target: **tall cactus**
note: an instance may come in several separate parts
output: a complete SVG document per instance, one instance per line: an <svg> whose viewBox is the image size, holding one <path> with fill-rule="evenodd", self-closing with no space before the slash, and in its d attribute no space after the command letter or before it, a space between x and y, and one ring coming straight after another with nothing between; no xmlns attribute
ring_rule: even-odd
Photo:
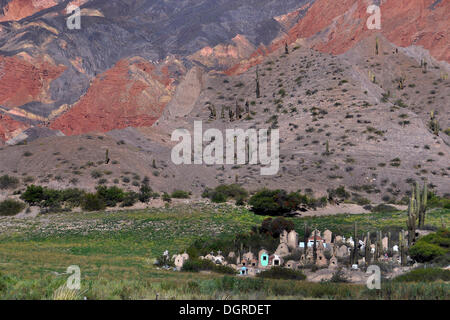
<svg viewBox="0 0 450 320"><path fill-rule="evenodd" d="M418 223L419 228L423 228L425 224L425 222L427 206L428 194L427 183L425 180L425 182L422 189L422 194L420 198L420 202L418 201L419 221L419 225Z"/></svg>
<svg viewBox="0 0 450 320"><path fill-rule="evenodd" d="M354 245L351 252L351 264L358 264L358 260L359 256L358 251L359 251L358 246L359 242L358 244L357 228L357 224L355 221L354 226Z"/></svg>
<svg viewBox="0 0 450 320"><path fill-rule="evenodd" d="M407 229L408 227L408 243L411 247L415 240L416 228L416 223L418 216L418 199L416 199L416 191L413 189L408 208ZM420 198L420 193L419 196Z"/></svg>
<svg viewBox="0 0 450 320"><path fill-rule="evenodd" d="M109 164L110 160L109 155L109 149L106 149L105 158L105 164Z"/></svg>
<svg viewBox="0 0 450 320"><path fill-rule="evenodd" d="M259 75L259 70L257 66L256 73L256 97L259 99L261 96L260 88Z"/></svg>
<svg viewBox="0 0 450 320"><path fill-rule="evenodd" d="M375 47L376 50L375 51L376 55L379 55L379 40L377 36L376 39L376 49Z"/></svg>
<svg viewBox="0 0 450 320"><path fill-rule="evenodd" d="M371 247L370 232L367 232L367 234L365 246L365 259L366 265L369 265L371 261Z"/></svg>
<svg viewBox="0 0 450 320"><path fill-rule="evenodd" d="M404 267L407 263L407 248L406 244L405 233L403 229L399 234L400 255L401 257L401 263Z"/></svg>

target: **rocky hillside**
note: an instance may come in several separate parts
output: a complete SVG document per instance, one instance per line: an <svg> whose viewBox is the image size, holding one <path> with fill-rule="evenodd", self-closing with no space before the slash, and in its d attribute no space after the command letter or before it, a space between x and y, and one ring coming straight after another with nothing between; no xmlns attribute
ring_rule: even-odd
<svg viewBox="0 0 450 320"><path fill-rule="evenodd" d="M366 26L368 1L357 0L315 1L145 1L82 1L82 30L66 30L65 25L65 8L71 1L45 1L35 10L17 10L16 4L25 0L0 1L4 14L0 27L0 140L15 145L0 149L0 174L7 173L21 177L24 183L37 183L60 187L78 186L91 189L101 182L135 189L139 179L149 175L155 190L172 192L176 187L199 193L207 186L237 182L252 190L265 186L307 190L323 195L327 189L343 185L353 192L353 198L400 199L412 181L425 180L441 194L449 191L449 129L450 63L448 35L449 2L437 0L381 1L382 30L368 30ZM172 130L182 127L192 129L194 120L203 120L205 128L279 128L281 140L281 166L277 176L261 177L258 166L175 166L170 160ZM244 109L247 102L251 110L240 119L231 122L227 110ZM256 98L256 69L259 73L261 96ZM113 162L107 165L103 162L107 148ZM441 127L437 132L430 125L431 116ZM211 118L212 106L217 114Z"/></svg>

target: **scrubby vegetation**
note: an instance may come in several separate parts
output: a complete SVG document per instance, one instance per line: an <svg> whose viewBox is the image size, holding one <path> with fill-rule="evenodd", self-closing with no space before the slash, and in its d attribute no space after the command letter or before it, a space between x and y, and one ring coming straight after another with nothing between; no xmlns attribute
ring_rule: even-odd
<svg viewBox="0 0 450 320"><path fill-rule="evenodd" d="M439 268L417 268L403 275L399 276L394 279L395 282L432 282L441 280L444 281L450 281L450 270L447 270Z"/></svg>
<svg viewBox="0 0 450 320"><path fill-rule="evenodd" d="M236 184L232 184L230 185L220 185L213 189L208 188L203 192L202 197L209 198L212 202L217 203L223 203L231 199L235 200L237 202L242 202L246 200L248 196L248 192L240 186Z"/></svg>
<svg viewBox="0 0 450 320"><path fill-rule="evenodd" d="M153 197L159 196L159 194L154 193L145 181L140 186L139 193L131 191L127 192L116 186L109 187L102 185L97 186L95 193L89 193L79 189L73 188L74 189L57 190L35 185L28 186L26 190L21 195L21 199L31 206L38 206L42 208L44 212L70 211L74 208L79 207L86 211L97 211L105 209L107 207L115 207L119 205L122 207L131 207L138 201L146 203Z"/></svg>
<svg viewBox="0 0 450 320"><path fill-rule="evenodd" d="M303 195L298 192L294 192L288 193L284 190L276 190L262 189L250 198L249 203L252 207L253 212L260 215L279 216L291 213L299 209L299 206L302 205L311 208L323 206L327 204L327 198L322 198L318 200L306 195Z"/></svg>
<svg viewBox="0 0 450 320"><path fill-rule="evenodd" d="M296 280L305 280L306 276L300 271L285 268L281 267L274 267L270 269L269 269L258 274L257 276L261 278L272 279Z"/></svg>
<svg viewBox="0 0 450 320"><path fill-rule="evenodd" d="M229 274L231 275L236 274L236 271L232 268L227 266L214 264L212 261L206 259L200 260L202 259L197 259L193 258L195 259L190 259L184 263L182 270L182 271L189 272L211 271L217 273L225 274Z"/></svg>
<svg viewBox="0 0 450 320"><path fill-rule="evenodd" d="M12 216L16 215L22 211L25 207L25 204L21 202L11 199L7 199L7 200L0 202L0 216Z"/></svg>
<svg viewBox="0 0 450 320"><path fill-rule="evenodd" d="M415 260L419 262L427 262L440 261L445 255L448 262L450 259L450 229L441 229L434 233L430 234L421 238L411 247L409 251L409 255Z"/></svg>
<svg viewBox="0 0 450 320"><path fill-rule="evenodd" d="M8 189L14 189L18 187L19 183L19 179L15 177L12 177L8 175L2 175L4 176L0 176L0 188L1 190Z"/></svg>

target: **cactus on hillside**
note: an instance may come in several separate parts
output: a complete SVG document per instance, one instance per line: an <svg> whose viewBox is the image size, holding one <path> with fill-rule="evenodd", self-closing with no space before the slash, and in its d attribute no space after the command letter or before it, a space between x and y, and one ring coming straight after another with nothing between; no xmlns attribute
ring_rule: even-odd
<svg viewBox="0 0 450 320"><path fill-rule="evenodd" d="M105 164L109 164L110 160L109 155L109 149L106 149L105 158Z"/></svg>
<svg viewBox="0 0 450 320"><path fill-rule="evenodd" d="M375 47L376 51L375 49L376 55L379 55L379 39L380 38L376 37L376 46Z"/></svg>
<svg viewBox="0 0 450 320"><path fill-rule="evenodd" d="M256 97L259 99L261 96L260 88L259 75L259 70L257 66L256 73Z"/></svg>

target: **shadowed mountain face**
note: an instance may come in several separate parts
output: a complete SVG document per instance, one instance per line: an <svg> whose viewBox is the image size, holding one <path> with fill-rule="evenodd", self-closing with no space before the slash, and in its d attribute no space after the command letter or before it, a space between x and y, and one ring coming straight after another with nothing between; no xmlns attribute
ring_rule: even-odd
<svg viewBox="0 0 450 320"><path fill-rule="evenodd" d="M251 50L261 44L267 44L281 33L282 27L273 17L290 12L303 3L296 0L275 1L247 0L161 1L139 0L111 1L104 0L80 1L49 1L11 0L0 3L4 15L0 21L6 21L0 24L0 71L0 108L20 120L32 123L45 123L53 120L70 109L77 109L77 103L83 107L75 115L101 114L112 104L117 104L115 119L106 118L97 125L80 125L76 128L68 128L67 123L58 122L51 126L69 135L94 130L106 131L127 126L149 125L158 117L174 91L176 82L192 64L186 57L205 47L228 42L238 34L242 34L251 44ZM69 30L66 26L66 7L70 4L82 4L81 30ZM130 106L128 93L136 92L136 87L146 96L154 97L146 100L142 97L138 103ZM133 71L134 57L139 57L149 65L138 72ZM153 121L139 121L139 117L144 115ZM113 80L118 74L122 75L123 82ZM81 98L89 94L89 105ZM107 97L96 97L110 91Z"/></svg>

